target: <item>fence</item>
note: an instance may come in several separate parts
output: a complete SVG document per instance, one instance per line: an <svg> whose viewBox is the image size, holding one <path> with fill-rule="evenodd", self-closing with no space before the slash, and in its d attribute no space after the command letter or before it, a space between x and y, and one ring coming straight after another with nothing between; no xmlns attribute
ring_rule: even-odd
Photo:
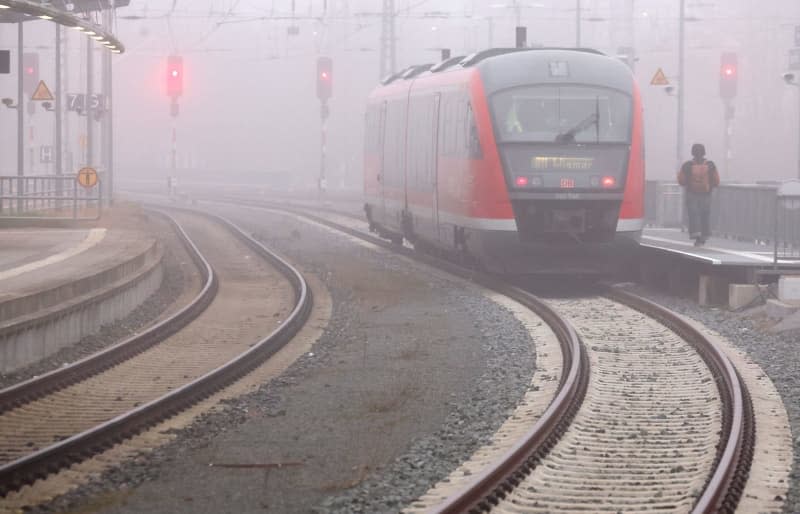
<svg viewBox="0 0 800 514"><path fill-rule="evenodd" d="M0 176L0 219L58 219L91 220L98 219L102 211L102 190L99 183L89 189L79 185L75 175L43 175L39 176Z"/></svg>
<svg viewBox="0 0 800 514"><path fill-rule="evenodd" d="M780 184L723 184L713 192L711 224L713 233L719 236L762 244L773 250L775 261L800 259L800 212L797 202L781 200L778 195ZM678 184L669 182L648 181L645 190L645 218L649 225L663 227L686 227L686 218L682 189Z"/></svg>

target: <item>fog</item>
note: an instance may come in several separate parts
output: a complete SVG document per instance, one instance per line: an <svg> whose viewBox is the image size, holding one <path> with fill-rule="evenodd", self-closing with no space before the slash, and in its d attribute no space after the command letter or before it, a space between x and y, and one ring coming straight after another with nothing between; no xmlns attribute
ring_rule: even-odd
<svg viewBox="0 0 800 514"><path fill-rule="evenodd" d="M167 175L175 126L178 168L215 173L222 181L241 172L274 177L294 183L313 183L319 169L320 106L315 93L315 62L319 54L333 58L334 79L328 126L328 172L330 187L360 187L364 101L379 79L382 3L378 0L248 0L132 0L130 6L118 9L114 32L126 46L126 53L114 56L115 161L118 174L130 177ZM685 159L692 142L705 142L709 157L717 162L724 180L749 181L797 177L800 112L800 88L787 86L780 76L787 68L787 52L795 43L795 25L800 25L800 3L795 0L686 0ZM575 46L575 2L560 0L472 0L395 0L396 70L415 63L437 62L442 48L450 48L455 56L490 46L513 46L516 21L527 27L530 45ZM678 73L678 2L665 0L582 0L581 44L616 56L619 47L634 46L639 57L634 67L645 105L648 178L671 179L677 167L676 142L677 98L649 82L659 66L673 83ZM739 79L728 159L723 148L723 104L719 94L720 52L738 53ZM25 23L26 50L41 54L41 77L53 88L53 25L43 20ZM66 93L85 89L85 36L67 30ZM177 54L184 57L185 80L179 116L172 119L165 89L166 55ZM16 115L0 105L0 173L16 173ZM26 121L26 132L33 128L32 146L53 144L53 115L40 110ZM68 117L67 151L73 155L70 166L75 169L86 160L79 142L86 120L72 113ZM0 48L11 48L14 69L17 31L16 25L0 25ZM0 96L16 98L16 75L0 75ZM45 173L53 169L27 153L27 170ZM297 27L297 35L289 35L289 27Z"/></svg>

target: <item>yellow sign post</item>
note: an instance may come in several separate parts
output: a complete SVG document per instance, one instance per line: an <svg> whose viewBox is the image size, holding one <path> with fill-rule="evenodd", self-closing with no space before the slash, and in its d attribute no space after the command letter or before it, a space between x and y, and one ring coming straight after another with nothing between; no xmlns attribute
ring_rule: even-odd
<svg viewBox="0 0 800 514"><path fill-rule="evenodd" d="M78 171L77 180L80 185L88 189L94 187L98 182L98 175L96 170L90 167L85 167Z"/></svg>

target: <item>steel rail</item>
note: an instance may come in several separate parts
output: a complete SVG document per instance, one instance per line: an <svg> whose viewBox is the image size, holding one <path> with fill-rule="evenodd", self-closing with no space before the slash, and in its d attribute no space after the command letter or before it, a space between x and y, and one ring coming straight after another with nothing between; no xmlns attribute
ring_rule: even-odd
<svg viewBox="0 0 800 514"><path fill-rule="evenodd" d="M165 217L173 227L176 233L200 272L203 283L202 289L191 302L183 307L176 313L144 331L67 366L59 368L39 376L0 390L0 413L19 407L36 399L84 380L129 359L162 341L184 327L202 313L215 298L218 287L217 277L211 266L176 220L160 211L151 211Z"/></svg>
<svg viewBox="0 0 800 514"><path fill-rule="evenodd" d="M198 378L162 396L90 429L0 467L0 495L4 496L8 493L71 464L83 460L132 436L183 410L207 397L245 375L283 347L305 324L313 306L312 293L305 280L297 269L247 234L237 226L222 217L191 210L195 214L205 216L222 224L258 254L276 267L291 283L295 297L295 305L284 323L245 352Z"/></svg>
<svg viewBox="0 0 800 514"><path fill-rule="evenodd" d="M497 503L540 463L567 430L583 401L589 383L590 363L582 341L570 323L543 301L531 293L507 283L496 276L471 269L412 250L358 230L309 213L302 208L278 206L255 201L237 200L237 205L247 205L265 209L289 212L357 238L399 253L414 260L433 266L507 296L535 312L553 331L559 342L562 352L562 373L555 397L533 427L500 459L486 469L461 491L435 508L430 512L446 514L488 510Z"/></svg>
<svg viewBox="0 0 800 514"><path fill-rule="evenodd" d="M755 417L752 402L746 386L722 348L714 341L706 337L686 319L666 308L630 292L610 287L606 296L661 322L691 344L700 355L715 377L723 408L721 442L718 446L714 469L693 507L692 514L731 513L735 511L745 486L753 458L755 439Z"/></svg>

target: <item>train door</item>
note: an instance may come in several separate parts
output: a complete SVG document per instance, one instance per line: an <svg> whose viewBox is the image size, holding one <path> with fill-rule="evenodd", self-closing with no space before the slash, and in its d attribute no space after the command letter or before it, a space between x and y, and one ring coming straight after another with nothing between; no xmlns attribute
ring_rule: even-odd
<svg viewBox="0 0 800 514"><path fill-rule="evenodd" d="M388 157L386 150L386 144L387 136L386 132L387 102L385 101L381 103L379 118L379 150L378 191L379 197L378 204L378 212L376 218L381 224L385 224L387 215L386 208L386 165Z"/></svg>
<svg viewBox="0 0 800 514"><path fill-rule="evenodd" d="M433 231L433 238L438 241L440 239L439 222L438 187L439 141L439 116L441 100L441 93L436 93L433 100L432 119L432 136L433 146L430 158L432 162L428 163L431 168L432 197L433 213L432 211Z"/></svg>

